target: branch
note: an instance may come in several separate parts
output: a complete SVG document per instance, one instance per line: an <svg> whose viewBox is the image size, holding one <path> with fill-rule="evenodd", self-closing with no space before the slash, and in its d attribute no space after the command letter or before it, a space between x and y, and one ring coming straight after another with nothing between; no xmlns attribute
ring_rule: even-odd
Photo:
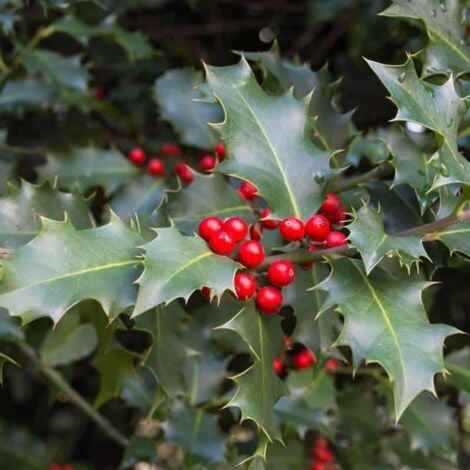
<svg viewBox="0 0 470 470"><path fill-rule="evenodd" d="M296 263L303 263L320 260L326 258L333 259L348 255L352 255L356 253L355 248L349 245L345 245L340 247L318 250L311 252L304 248L290 252L266 257L260 268L265 268L275 261L286 260ZM470 220L470 210L466 210L458 214L454 214L439 220L410 229L391 234L392 236L399 237L419 235L424 235L423 241L431 241L435 239L436 232L443 228L463 221Z"/></svg>
<svg viewBox="0 0 470 470"><path fill-rule="evenodd" d="M33 349L26 345L21 345L22 350L33 362L41 371L46 378L58 388L64 392L70 400L73 403L85 413L108 437L121 446L126 447L129 443L128 439L117 430L113 426L108 420L101 415L79 394L72 388L58 371L40 361Z"/></svg>
<svg viewBox="0 0 470 470"><path fill-rule="evenodd" d="M355 187L361 184L369 181L373 179L379 179L383 177L387 176L393 172L393 167L387 163L383 163L378 165L369 171L365 173L360 175L347 178L344 178L333 181L328 189L328 191L337 193L342 192Z"/></svg>

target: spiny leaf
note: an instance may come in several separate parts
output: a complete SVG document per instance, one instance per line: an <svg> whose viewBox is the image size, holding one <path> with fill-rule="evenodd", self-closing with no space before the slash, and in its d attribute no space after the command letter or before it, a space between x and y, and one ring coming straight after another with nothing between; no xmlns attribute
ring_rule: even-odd
<svg viewBox="0 0 470 470"><path fill-rule="evenodd" d="M393 4L384 11L381 15L392 17L403 17L419 20L423 23L430 42L424 51L425 63L423 69L423 76L432 75L438 73L449 74L453 73L457 75L470 71L470 49L466 41L465 24L465 1L461 0L416 0L392 0Z"/></svg>
<svg viewBox="0 0 470 470"><path fill-rule="evenodd" d="M36 78L27 77L10 80L5 84L0 93L0 108L3 111L14 111L21 110L26 107L42 108L46 105L51 105L53 100L54 92L53 87Z"/></svg>
<svg viewBox="0 0 470 470"><path fill-rule="evenodd" d="M470 221L466 221L452 225L451 225L432 234L432 240L439 240L445 244L449 249L451 253L460 252L470 257Z"/></svg>
<svg viewBox="0 0 470 470"><path fill-rule="evenodd" d="M157 229L158 237L142 247L145 251L144 266L144 272L138 281L140 288L133 315L138 315L160 304L169 304L173 299L182 298L187 300L194 291L206 286L210 287L214 296L221 296L225 290L233 289L233 280L239 264L227 257L214 254L209 248L206 242L197 236L190 237L184 236L174 227Z"/></svg>
<svg viewBox="0 0 470 470"><path fill-rule="evenodd" d="M354 246L358 249L364 262L367 274L369 274L386 255L396 256L401 264L405 266L409 272L414 262L418 264L421 256L428 258L420 237L416 236L399 237L387 234L384 229L383 221L379 212L372 209L369 205L366 204L355 214L353 222L348 226L350 233L349 238Z"/></svg>
<svg viewBox="0 0 470 470"><path fill-rule="evenodd" d="M467 347L459 351L456 351L450 354L445 357L445 364L446 368L450 373L447 380L456 387L470 393L470 348Z"/></svg>
<svg viewBox="0 0 470 470"><path fill-rule="evenodd" d="M252 301L234 317L219 328L236 331L247 344L253 356L253 365L240 374L232 378L237 385L237 391L226 406L234 406L240 409L243 421L247 419L254 421L270 442L275 439L281 440L280 430L273 417L273 409L275 404L281 396L287 394L287 389L274 372L273 360L283 348L283 337L278 319L264 315L258 313Z"/></svg>
<svg viewBox="0 0 470 470"><path fill-rule="evenodd" d="M208 124L208 122L218 122L222 117L222 110L218 104L198 101L206 96L196 88L203 83L202 74L190 69L173 69L165 72L161 77L156 80L154 87L154 98L158 102L162 119L166 120L172 124L182 143L202 149L212 149L217 139L217 134Z"/></svg>
<svg viewBox="0 0 470 470"><path fill-rule="evenodd" d="M219 130L228 150L228 157L218 166L217 170L249 181L256 185L272 211L273 218L282 218L286 216L294 216L305 219L317 210L322 200L322 180L330 173L327 153L320 150L312 143L310 136L312 124L308 117L309 98L297 101L290 91L280 96L269 96L259 86L246 60L242 57L238 64L225 67L206 67L208 84L223 107L225 114L225 121L214 126Z"/></svg>
<svg viewBox="0 0 470 470"><path fill-rule="evenodd" d="M308 290L313 286L324 280L328 274L328 269L326 264L316 263L312 269L306 270L296 269L296 277L293 283L285 288L283 294L285 306L291 306L296 317L296 326L291 338L296 342L300 342L312 350L326 352L332 345L336 336L336 330L340 330L340 323L337 315L332 314L325 314L317 317L324 299L325 293L318 291L314 291Z"/></svg>
<svg viewBox="0 0 470 470"><path fill-rule="evenodd" d="M368 61L370 66L388 90L398 110L395 120L416 122L435 132L439 147L436 157L439 162L437 166L437 174L433 184L434 188L454 183L468 184L470 180L470 163L460 155L457 146L457 135L459 124L470 104L470 100L461 98L457 95L452 76L442 85L435 85L418 78L412 58L408 59L403 65L394 66Z"/></svg>
<svg viewBox="0 0 470 470"><path fill-rule="evenodd" d="M246 219L252 218L253 214L251 208L240 196L233 187L224 180L223 176L218 174L204 175L198 173L194 173L194 182L189 186L181 189L177 192L172 192L168 193L168 198L167 209L169 216L180 230L187 234L191 234L197 231L198 224L204 218L210 216L217 216L222 218L237 215Z"/></svg>
<svg viewBox="0 0 470 470"><path fill-rule="evenodd" d="M138 175L138 169L134 166L118 151L114 149L108 150L104 150L93 147L86 148L76 148L66 155L49 155L46 165L38 168L38 172L43 180L58 177L60 187L67 189L78 188L82 193L94 187L99 186L103 187L107 194L113 193L118 187L131 180Z"/></svg>
<svg viewBox="0 0 470 470"><path fill-rule="evenodd" d="M6 191L8 187L8 183L12 183L16 182L16 166L15 162L11 159L4 159L0 155L0 196Z"/></svg>
<svg viewBox="0 0 470 470"><path fill-rule="evenodd" d="M78 229L91 228L93 224L92 216L89 210L90 201L86 201L77 194L64 193L57 190L51 185L47 183L41 186L36 186L24 181L19 188L10 185L9 193L0 198L0 216L2 223L0 230L0 246L8 248L17 248L27 243L39 233L41 224L39 216L43 216L51 219L62 220L66 211L68 218L74 227Z"/></svg>
<svg viewBox="0 0 470 470"><path fill-rule="evenodd" d="M76 303L86 299L96 299L112 319L133 304L136 294L136 287L133 283L139 273L136 247L142 242L139 235L114 216L109 224L99 228L76 231L69 221L59 222L41 218L42 229L38 236L26 245L13 252L10 258L2 261L0 273L0 306L9 310L11 315L20 316L25 323L42 316L49 316L55 323Z"/></svg>
<svg viewBox="0 0 470 470"><path fill-rule="evenodd" d="M345 326L338 340L339 344L349 345L352 349L354 366L357 367L362 360L381 363L394 385L395 412L397 420L409 404L422 390L434 391L433 377L436 373L444 371L442 348L445 337L459 332L454 328L446 325L429 323L421 299L421 293L426 284L407 277L404 272L400 278L395 278L384 271L376 269L368 278L359 261L350 259L341 259L334 262L331 276L317 287L328 292L328 296L323 307L325 309L337 305L337 310L345 317Z"/></svg>
<svg viewBox="0 0 470 470"><path fill-rule="evenodd" d="M434 453L441 456L450 455L454 451L456 442L456 431L453 419L453 410L442 401L437 400L436 398L421 394L407 409L404 413L401 419L401 423L409 435L411 442L411 448L420 450L425 454Z"/></svg>
<svg viewBox="0 0 470 470"><path fill-rule="evenodd" d="M353 136L352 113L341 114L333 104L333 90L334 86L330 83L328 71L325 67L316 72L312 71L307 64L298 64L282 59L279 48L276 41L268 52L244 53L248 59L260 62L265 70L267 87L271 88L272 75L278 81L284 91L294 88L295 99L301 99L311 94L309 106L309 114L315 118L314 123L315 135L322 146L327 149L341 149L346 147L348 140Z"/></svg>

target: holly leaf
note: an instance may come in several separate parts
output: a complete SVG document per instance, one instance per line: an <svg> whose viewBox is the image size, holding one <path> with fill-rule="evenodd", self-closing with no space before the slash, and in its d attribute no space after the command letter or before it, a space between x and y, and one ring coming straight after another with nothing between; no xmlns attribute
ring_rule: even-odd
<svg viewBox="0 0 470 470"><path fill-rule="evenodd" d="M205 98L205 94L197 88L204 82L200 73L191 69L172 69L165 72L161 77L156 80L154 87L154 97L158 104L160 109L161 118L171 123L179 137L182 143L202 149L212 149L217 140L217 134L208 124L208 122L217 122L223 117L219 104L197 101Z"/></svg>
<svg viewBox="0 0 470 470"><path fill-rule="evenodd" d="M28 244L14 251L8 259L2 260L0 267L0 306L9 310L10 315L19 316L25 323L42 316L48 316L56 323L72 306L85 299L96 299L112 319L133 304L136 296L136 287L133 283L139 273L136 247L142 242L140 236L114 215L110 223L102 227L77 231L69 221L59 222L41 218L42 229L39 235Z"/></svg>
<svg viewBox="0 0 470 470"><path fill-rule="evenodd" d="M8 183L12 183L16 181L16 166L13 160L2 159L0 156L0 195L7 191Z"/></svg>
<svg viewBox="0 0 470 470"><path fill-rule="evenodd" d="M362 360L380 363L393 383L396 420L398 420L411 401L423 390L434 392L433 378L436 373L445 371L442 354L442 345L445 337L459 331L448 325L429 323L421 299L421 292L428 284L407 277L404 273L398 278L377 268L368 277L358 260L341 259L334 262L332 274L317 287L329 293L322 309L332 308L335 304L337 311L344 315L345 325L336 343L350 346L352 350L354 367L357 368Z"/></svg>
<svg viewBox="0 0 470 470"><path fill-rule="evenodd" d="M175 224L178 229L187 234L191 234L197 231L198 224L204 218L210 216L217 216L223 218L236 215L248 219L253 218L253 214L249 205L244 201L233 187L225 181L223 176L218 174L204 175L194 172L194 180L192 184L177 191L168 193L168 202L166 207L170 218Z"/></svg>
<svg viewBox="0 0 470 470"><path fill-rule="evenodd" d="M212 295L221 297L225 290L233 290L233 280L236 272L240 265L227 257L214 254L209 248L206 242L197 236L184 236L174 227L157 229L158 237L142 247L145 251L143 275L137 281L140 287L133 315L136 316L160 304L167 304L178 298L184 298L186 302L193 292L205 286L211 287Z"/></svg>
<svg viewBox="0 0 470 470"><path fill-rule="evenodd" d="M73 226L78 229L91 228L93 224L93 219L89 209L91 201L85 200L77 194L64 193L57 190L49 182L41 186L36 186L23 180L19 188L10 185L8 194L0 198L0 216L2 223L0 230L0 246L7 248L17 248L26 244L40 232L41 227L40 216L58 220L63 219L65 211Z"/></svg>
<svg viewBox="0 0 470 470"><path fill-rule="evenodd" d="M153 342L152 346L146 354L145 363L154 374L157 379L159 384L163 389L168 397L174 397L183 393L184 389L183 376L181 372L182 364L188 353L187 349L180 332L181 322L188 316L178 302L173 302L165 308L159 307L151 310L136 320L138 327L147 331L153 336ZM169 368L169 364L174 365Z"/></svg>
<svg viewBox="0 0 470 470"><path fill-rule="evenodd" d="M470 348L466 348L452 353L446 356L445 363L446 369L451 373L448 377L448 381L457 388L470 393L470 372L469 368L470 360Z"/></svg>
<svg viewBox="0 0 470 470"><path fill-rule="evenodd" d="M48 159L46 165L38 168L38 172L42 180L58 177L58 183L61 188L70 189L78 188L82 193L94 187L103 187L107 194L112 193L122 185L135 178L140 171L126 159L120 152L115 149L107 150L98 149L94 147L88 147L86 148L76 148L66 155L48 155Z"/></svg>
<svg viewBox="0 0 470 470"><path fill-rule="evenodd" d="M467 221L451 225L434 233L429 235L429 239L438 240L445 244L449 249L451 253L458 252L462 253L470 257L470 221Z"/></svg>
<svg viewBox="0 0 470 470"><path fill-rule="evenodd" d="M470 68L470 48L466 40L464 15L465 1L457 0L447 0L443 2L439 0L392 0L393 4L380 14L390 17L403 17L417 20L423 24L429 39L429 43L423 52L424 56L423 77L439 73L448 75L453 73L459 75L468 72Z"/></svg>
<svg viewBox="0 0 470 470"><path fill-rule="evenodd" d="M236 407L240 409L242 422L248 419L254 421L270 443L274 440L282 440L279 428L273 417L273 410L274 406L281 396L287 394L287 389L274 372L273 361L284 347L283 337L278 318L263 315L258 313L252 301L233 318L218 328L235 331L247 344L253 357L253 365L240 374L232 377L237 386L237 391L227 404L227 407Z"/></svg>
<svg viewBox="0 0 470 470"><path fill-rule="evenodd" d="M1 352L0 353L0 386L3 386L3 373L4 365L7 364L12 364L18 366L20 365L14 360L14 359L7 355Z"/></svg>
<svg viewBox="0 0 470 470"><path fill-rule="evenodd" d="M217 171L235 176L255 184L271 209L273 218L282 218L288 216L295 216L305 220L321 205L323 184L326 176L330 173L328 153L320 150L311 142L312 123L308 116L309 97L297 101L293 96L291 91L279 96L271 96L265 93L259 85L246 60L242 57L238 64L225 67L206 67L208 84L224 109L225 115L224 121L215 125L228 149L228 157L217 167Z"/></svg>
<svg viewBox="0 0 470 470"><path fill-rule="evenodd" d="M400 264L405 266L409 272L415 262L418 267L421 257L429 258L422 244L421 237L417 236L411 236L401 237L390 235L385 232L384 225L380 212L374 210L369 205L365 204L358 212L354 214L354 220L348 227L350 233L349 238L354 246L357 248L364 262L367 276L385 256L393 256L397 257Z"/></svg>
<svg viewBox="0 0 470 470"><path fill-rule="evenodd" d="M69 364L84 358L91 354L97 345L98 338L94 327L91 323L80 324L80 320L79 316L70 313L62 318L54 328L46 336L40 351L42 361L51 366L60 366Z"/></svg>
<svg viewBox="0 0 470 470"><path fill-rule="evenodd" d="M421 394L407 409L404 413L400 421L410 437L412 449L419 449L426 455L433 453L440 456L450 456L454 451L456 443L456 431L453 419L453 410L443 402L423 394Z"/></svg>
<svg viewBox="0 0 470 470"><path fill-rule="evenodd" d="M27 107L34 107L38 108L52 104L54 93L53 87L39 79L30 77L26 77L8 81L1 90L0 95L0 108L4 111L14 111L21 110Z"/></svg>
<svg viewBox="0 0 470 470"><path fill-rule="evenodd" d="M270 50L258 53L245 53L246 58L261 63L267 76L265 80L269 88L274 88L271 84L273 76L284 92L293 87L295 99L301 99L306 97L310 98L309 113L314 119L314 135L325 149L344 149L353 133L351 117L353 112L343 114L336 108L333 102L334 85L330 83L328 69L324 67L316 72L312 71L307 64L298 64L282 59L278 45L275 41Z"/></svg>
<svg viewBox="0 0 470 470"><path fill-rule="evenodd" d="M470 180L470 164L464 157L460 155L457 146L457 135L460 122L469 106L470 100L459 97L456 91L452 76L443 85L437 85L418 79L412 58L408 58L404 64L398 66L382 64L368 60L369 65L391 94L391 98L399 110L394 120L399 121L411 121L420 124L434 132L439 145L438 152L431 161L438 160L437 173L433 184L433 188L455 183L467 184Z"/></svg>
<svg viewBox="0 0 470 470"><path fill-rule="evenodd" d="M328 269L326 264L322 263L316 263L312 269L306 270L296 269L296 276L295 281L283 289L284 306L291 306L296 317L296 321L295 328L291 336L294 342L299 342L303 344L311 350L325 352L330 349L336 337L336 333L340 328L340 323L337 315L332 314L325 314L318 317L319 312L325 296L323 292L316 290L313 291L309 289L325 279L328 275Z"/></svg>
<svg viewBox="0 0 470 470"><path fill-rule="evenodd" d="M17 343L22 342L25 338L24 332L21 328L17 319L10 317L5 309L0 308L0 343Z"/></svg>
<svg viewBox="0 0 470 470"><path fill-rule="evenodd" d="M190 468L195 459L205 461L215 461L223 459L225 447L225 441L217 423L218 419L217 415L212 415L199 408L194 408L182 403L172 409L168 422L164 423L165 437L168 440L177 442L182 446L186 454L185 459L186 466Z"/></svg>
<svg viewBox="0 0 470 470"><path fill-rule="evenodd" d="M110 205L113 211L123 218L128 219L134 215L143 213L148 214L152 212L158 207L162 200L165 188L165 180L162 178L157 178L147 175L141 175L140 177L133 179L116 191L112 198Z"/></svg>

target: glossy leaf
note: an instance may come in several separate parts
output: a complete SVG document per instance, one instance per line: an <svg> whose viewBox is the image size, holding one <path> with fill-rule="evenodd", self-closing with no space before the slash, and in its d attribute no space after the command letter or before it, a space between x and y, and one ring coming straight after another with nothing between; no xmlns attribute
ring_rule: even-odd
<svg viewBox="0 0 470 470"><path fill-rule="evenodd" d="M233 318L219 328L236 331L247 344L253 357L253 365L240 374L232 377L237 386L237 390L226 406L233 406L240 409L242 421L249 419L255 422L260 429L266 436L269 441L281 439L279 428L273 417L273 410L274 406L281 396L287 393L286 387L276 375L273 366L273 360L283 348L283 337L278 319L264 315L258 313L252 301Z"/></svg>
<svg viewBox="0 0 470 470"><path fill-rule="evenodd" d="M55 323L76 303L86 299L95 299L99 301L108 315L113 318L135 302L136 287L133 283L139 272L136 247L141 243L141 237L115 216L110 223L99 228L76 231L70 221L58 222L47 219L41 219L42 229L39 235L25 246L18 249L7 260L2 260L0 275L0 306L9 310L11 315L19 316L26 323L41 316L49 316Z"/></svg>
<svg viewBox="0 0 470 470"><path fill-rule="evenodd" d="M138 315L160 304L167 304L178 298L183 298L187 301L190 296L194 291L206 286L211 287L213 295L220 297L225 290L233 290L233 280L239 264L227 257L214 254L209 248L206 242L197 236L190 237L184 236L174 227L157 229L158 237L142 247L145 251L144 266L144 272L138 281L140 288L133 315Z"/></svg>
<svg viewBox="0 0 470 470"><path fill-rule="evenodd" d="M381 363L393 384L396 419L398 419L412 400L423 390L434 392L433 378L436 373L444 371L442 345L446 336L459 332L446 324L429 324L421 299L421 292L426 287L425 283L408 278L403 272L401 278L395 278L384 271L377 269L367 276L359 261L348 259L334 261L332 275L318 286L329 293L323 308L330 308L335 305L338 311L344 316L345 326L338 340L339 344L349 345L352 350L354 367L358 367L361 361Z"/></svg>
<svg viewBox="0 0 470 470"><path fill-rule="evenodd" d="M456 351L445 357L445 365L450 374L447 378L448 381L456 387L470 393L470 348L465 348L459 351Z"/></svg>
<svg viewBox="0 0 470 470"><path fill-rule="evenodd" d="M0 230L0 246L7 248L17 248L27 243L39 234L41 227L40 216L62 221L66 212L68 219L76 229L91 228L94 224L89 208L90 203L77 194L64 193L57 190L51 185L47 183L41 186L36 186L24 181L19 188L10 185L8 193L0 198L0 216L2 223Z"/></svg>
<svg viewBox="0 0 470 470"><path fill-rule="evenodd" d="M385 232L382 218L379 212L374 210L369 205L365 205L355 214L353 222L348 227L350 232L349 237L352 243L359 251L364 262L367 274L369 274L385 256L393 256L397 257L400 263L406 267L409 272L414 264L418 265L421 257L427 258L427 254L422 244L421 237L417 236L411 236L401 237L390 235Z"/></svg>
<svg viewBox="0 0 470 470"><path fill-rule="evenodd" d="M322 200L322 183L318 182L330 173L327 153L318 149L311 141L310 136L312 126L308 116L309 98L297 101L289 91L280 96L269 96L259 86L246 60L242 58L238 64L225 67L206 67L208 84L223 107L225 114L225 120L215 126L219 130L228 150L228 157L218 166L217 170L249 181L258 187L260 193L269 205L274 218L293 216L305 219L318 209Z"/></svg>
<svg viewBox="0 0 470 470"><path fill-rule="evenodd" d="M200 73L190 69L173 69L165 72L161 77L156 80L154 87L154 96L159 105L161 117L172 124L182 143L199 148L212 150L215 143L218 139L215 131L209 126L208 122L218 122L222 117L222 112L219 104L197 101L205 97L203 93L196 88L203 83Z"/></svg>

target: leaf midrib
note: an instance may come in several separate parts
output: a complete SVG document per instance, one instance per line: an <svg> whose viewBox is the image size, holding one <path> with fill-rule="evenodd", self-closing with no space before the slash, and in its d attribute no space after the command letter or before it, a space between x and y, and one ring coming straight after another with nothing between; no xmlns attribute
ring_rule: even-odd
<svg viewBox="0 0 470 470"><path fill-rule="evenodd" d="M260 130L267 144L273 155L283 180L290 199L293 210L296 217L301 218L301 215L295 199L291 188L289 184L280 159L275 149L272 145L264 128L261 123L258 119L254 111L244 96L231 80L228 77L227 80L230 84L235 92L239 95L248 110L253 117L254 121Z"/></svg>

